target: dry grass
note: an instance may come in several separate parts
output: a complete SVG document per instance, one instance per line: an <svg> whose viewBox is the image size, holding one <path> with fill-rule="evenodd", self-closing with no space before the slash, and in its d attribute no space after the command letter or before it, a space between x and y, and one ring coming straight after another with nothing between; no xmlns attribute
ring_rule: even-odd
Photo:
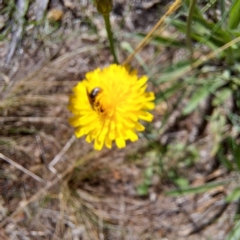
<svg viewBox="0 0 240 240"><path fill-rule="evenodd" d="M185 105L184 100L176 110L173 106L179 96L158 105L154 113L155 121L152 126L146 126L150 129L137 143L129 144L125 150L114 149L97 152L82 139L75 139L72 128L68 124L69 113L67 109L68 97L72 88L79 80L84 78L85 73L97 67L101 67L112 61L105 39L103 28L103 22L94 9L74 2L64 6L51 1L49 8L60 7L64 13L60 27L53 30L49 22L26 30L21 47L8 64L4 62L8 53L9 35L0 45L1 58L0 81L0 122L1 126L0 143L1 166L0 171L0 239L82 239L86 240L119 239L133 240L144 239L206 239L210 236L214 239L223 239L233 225L233 217L236 206L225 202L226 189L219 187L201 194L178 197L167 197L164 193L174 185L167 174L174 168L189 178L192 186L198 186L214 179L222 180L235 178L222 168L214 168L215 160L209 156L213 135L203 136L196 145L199 154L197 163L188 167L181 162L179 166L175 144L178 140L189 143L189 136L204 123L198 121L205 112L208 104L203 105L198 114L192 114L189 118L180 119L181 108ZM150 44L137 55L144 60L144 66L139 65L138 60L134 59L132 64L141 72L145 66L150 66L157 75L158 65L170 63L174 57L173 53ZM137 46L137 40L126 38L124 34L138 28L147 31L155 22L142 26L141 21L137 22L136 9L130 7L123 19L115 14L113 18L120 43L127 40L133 46ZM162 159L163 173L153 173L148 196L140 196L137 190L145 179L144 170L159 164L159 149L166 143L174 149ZM164 114L169 114L168 122L160 131L158 125ZM159 134L158 141L152 141L147 134L155 131ZM148 56L155 51L165 53L153 59ZM151 7L141 11L147 15L151 9L156 16L160 11L154 12ZM124 60L129 53L122 51L119 57ZM124 19L125 23L121 29L119 25ZM200 61L193 68L199 67ZM158 9L163 8L158 3ZM51 29L53 34L47 34ZM212 52L209 58L215 56ZM189 154L193 154L189 148Z"/></svg>

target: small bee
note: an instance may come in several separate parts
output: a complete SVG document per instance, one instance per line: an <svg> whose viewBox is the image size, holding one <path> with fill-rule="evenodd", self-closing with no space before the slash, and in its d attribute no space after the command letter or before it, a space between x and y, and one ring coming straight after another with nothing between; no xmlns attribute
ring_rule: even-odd
<svg viewBox="0 0 240 240"><path fill-rule="evenodd" d="M88 94L89 101L93 109L100 112L103 112L102 107L101 109L99 101L96 101L96 96L97 98L98 94L102 92L102 89L98 87L94 88L90 93L91 94Z"/></svg>
<svg viewBox="0 0 240 240"><path fill-rule="evenodd" d="M101 88L97 87L93 89L90 94L89 93L90 98L95 99L96 96L102 91Z"/></svg>
<svg viewBox="0 0 240 240"><path fill-rule="evenodd" d="M94 103L95 103L97 95L102 91L101 88L97 87L93 89L90 93L89 95L88 93L89 99L89 100L92 106Z"/></svg>

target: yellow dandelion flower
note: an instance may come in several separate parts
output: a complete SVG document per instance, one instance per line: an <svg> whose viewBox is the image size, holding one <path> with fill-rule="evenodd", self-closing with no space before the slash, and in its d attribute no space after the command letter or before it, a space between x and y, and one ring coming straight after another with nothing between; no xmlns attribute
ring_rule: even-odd
<svg viewBox="0 0 240 240"><path fill-rule="evenodd" d="M145 76L138 78L136 71L130 72L123 66L113 64L108 67L101 69L99 68L91 72L87 72L85 79L77 84L73 89L73 93L70 98L69 110L75 115L70 118L70 124L76 128L75 135L79 138L86 135L86 141L90 143L94 140L94 148L97 150L101 150L104 144L109 148L113 147L111 142L115 141L118 148L124 148L126 145L126 140L134 141L138 140L138 136L135 131L142 131L145 129L143 125L139 123L139 120L152 121L153 117L147 110L155 109L153 101L155 97L153 92L146 92L148 78Z"/></svg>

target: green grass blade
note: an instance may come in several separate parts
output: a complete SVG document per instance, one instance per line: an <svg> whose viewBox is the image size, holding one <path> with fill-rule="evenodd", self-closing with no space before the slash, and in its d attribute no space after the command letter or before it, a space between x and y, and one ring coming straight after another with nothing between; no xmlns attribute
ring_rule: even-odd
<svg viewBox="0 0 240 240"><path fill-rule="evenodd" d="M186 44L178 41L178 40L169 37L155 36L154 37L150 42L152 44L164 46L167 46L181 48L186 48ZM142 33L138 33L136 34L126 34L126 36L130 38L134 38L142 40L146 35L147 34Z"/></svg>
<svg viewBox="0 0 240 240"><path fill-rule="evenodd" d="M225 0L220 0L220 3L221 15L224 15L225 11Z"/></svg>
<svg viewBox="0 0 240 240"><path fill-rule="evenodd" d="M191 60L193 56L193 48L191 38L191 28L193 19L193 15L196 3L196 0L192 0L190 3L188 16L187 21L187 26L186 39L187 45L189 49L191 56Z"/></svg>
<svg viewBox="0 0 240 240"><path fill-rule="evenodd" d="M236 139L235 139L231 137L230 136L227 140L228 145L231 150L233 157L233 159L236 164L238 170L240 170L240 146L236 143Z"/></svg>
<svg viewBox="0 0 240 240"><path fill-rule="evenodd" d="M239 240L240 238L240 219L235 225L235 226L229 234L226 239L227 240Z"/></svg>
<svg viewBox="0 0 240 240"><path fill-rule="evenodd" d="M234 157L234 159L238 168L239 171L240 169L240 146L236 146L236 148L235 148L233 153Z"/></svg>
<svg viewBox="0 0 240 240"><path fill-rule="evenodd" d="M227 203L228 202L232 202L238 200L240 197L240 187L236 187L226 198Z"/></svg>
<svg viewBox="0 0 240 240"><path fill-rule="evenodd" d="M229 17L228 27L231 29L236 29L238 26L240 22L240 2L239 0L235 0L234 4L233 4L230 12Z"/></svg>
<svg viewBox="0 0 240 240"><path fill-rule="evenodd" d="M215 50L231 40L229 33L226 32L221 29L215 30L214 35L213 32L214 24L206 22L204 19L196 18L195 16L194 20L194 24L191 27L191 37L200 43L203 43L213 50ZM179 31L185 34L187 31L187 26L185 22L178 20L169 20L171 24L175 26Z"/></svg>
<svg viewBox="0 0 240 240"><path fill-rule="evenodd" d="M225 83L223 82L225 81L218 81L211 84L208 84L204 85L197 90L193 95L188 104L184 109L183 111L183 115L187 115L191 113L192 111L196 109L196 108L200 103L203 99L205 99L218 88ZM212 80L208 79L207 82L209 81L210 82Z"/></svg>
<svg viewBox="0 0 240 240"><path fill-rule="evenodd" d="M177 63L169 66L170 67L165 68L164 72L162 73L160 78L155 80L154 83L157 84L163 83L165 82L169 82L177 79L182 76L191 69L191 66L189 61L181 61Z"/></svg>
<svg viewBox="0 0 240 240"><path fill-rule="evenodd" d="M223 152L223 148L220 147L219 151L217 155L218 159L221 163L221 164L227 168L229 170L234 170L234 167L231 161L228 160L228 159Z"/></svg>
<svg viewBox="0 0 240 240"><path fill-rule="evenodd" d="M181 90L183 84L177 82L177 83L172 85L172 86L168 88L163 91L158 92L155 96L156 100L155 99L156 104L158 104L163 101L165 101L170 97Z"/></svg>
<svg viewBox="0 0 240 240"><path fill-rule="evenodd" d="M227 184L230 181L223 181L219 182L215 182L207 183L203 185L196 187L186 187L173 190L169 191L166 192L166 195L169 196L174 196L174 197L183 195L194 194L202 193L217 187L220 186Z"/></svg>

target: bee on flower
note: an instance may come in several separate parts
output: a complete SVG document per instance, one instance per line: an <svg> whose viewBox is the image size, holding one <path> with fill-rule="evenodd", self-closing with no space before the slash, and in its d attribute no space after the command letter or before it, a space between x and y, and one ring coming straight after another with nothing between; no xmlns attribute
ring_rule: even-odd
<svg viewBox="0 0 240 240"><path fill-rule="evenodd" d="M94 141L94 148L97 150L101 150L104 145L108 148L112 148L112 143L114 140L118 148L125 148L127 140L134 141L138 140L137 132L146 129L138 120L152 121L153 115L147 111L155 108L153 101L155 97L153 92L146 92L148 78L145 76L138 78L136 71L130 72L124 66L113 64L103 69L98 68L91 72L87 72L85 79L77 84L73 89L73 93L70 97L69 110L74 114L70 119L70 124L77 129L75 129L75 135L79 138L86 135L86 141L90 143L90 142Z"/></svg>

